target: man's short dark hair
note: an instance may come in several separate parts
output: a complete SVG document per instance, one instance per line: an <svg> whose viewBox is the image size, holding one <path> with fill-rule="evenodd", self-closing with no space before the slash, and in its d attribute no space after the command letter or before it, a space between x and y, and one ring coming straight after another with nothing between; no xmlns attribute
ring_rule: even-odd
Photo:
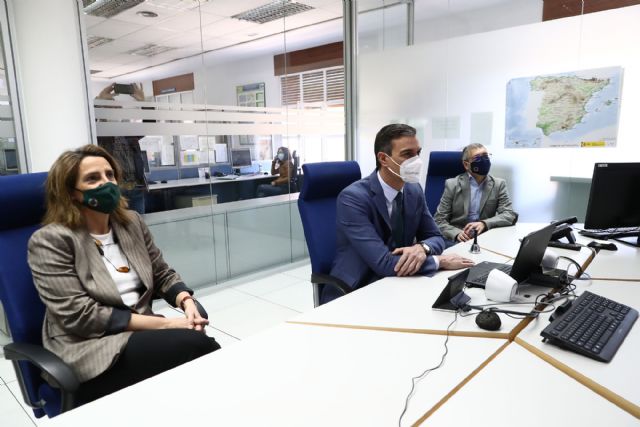
<svg viewBox="0 0 640 427"><path fill-rule="evenodd" d="M392 140L406 136L411 137L415 137L416 133L416 129L406 124L391 124L385 126L377 133L374 144L374 153L376 157L376 170L379 170L380 166L377 156L377 153L382 152L388 155L391 155L392 149Z"/></svg>

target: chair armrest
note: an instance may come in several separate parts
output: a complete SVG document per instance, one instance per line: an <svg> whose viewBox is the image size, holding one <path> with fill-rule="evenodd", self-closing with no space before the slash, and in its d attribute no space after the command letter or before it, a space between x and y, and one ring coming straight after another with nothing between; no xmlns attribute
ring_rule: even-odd
<svg viewBox="0 0 640 427"><path fill-rule="evenodd" d="M11 343L4 346L4 358L12 361L17 371L21 389L26 401L28 396L23 379L18 370L18 361L28 361L44 372L48 375L48 382L61 390L62 397L61 412L64 412L73 408L75 403L75 392L78 390L80 383L74 371L61 359L55 354L40 346L26 343Z"/></svg>
<svg viewBox="0 0 640 427"><path fill-rule="evenodd" d="M353 289L340 279L335 277L328 274L312 273L311 278L311 282L314 284L330 285L337 289L344 295L351 292Z"/></svg>

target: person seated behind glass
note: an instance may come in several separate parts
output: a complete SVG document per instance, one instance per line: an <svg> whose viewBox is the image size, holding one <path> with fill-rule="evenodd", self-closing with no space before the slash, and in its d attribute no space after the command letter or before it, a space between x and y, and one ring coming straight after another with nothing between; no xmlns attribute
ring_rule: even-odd
<svg viewBox="0 0 640 427"><path fill-rule="evenodd" d="M513 225L516 218L508 192L505 180L489 175L491 164L490 155L482 144L473 143L465 147L462 152L462 162L466 172L446 181L444 191L434 218L443 236L448 247L473 238L473 229L479 234L489 229L493 228Z"/></svg>
<svg viewBox="0 0 640 427"><path fill-rule="evenodd" d="M97 141L99 146L106 149L116 160L122 168L122 179L119 183L122 193L129 200L129 208L134 210L141 214L145 214L145 201L144 196L148 186L144 172L144 162L142 158L143 153L141 152L139 141L144 136L98 136ZM115 91L115 84L110 84L101 91L96 97L96 99L109 100L114 100L115 95L119 95ZM136 101L143 102L145 99L142 83L137 84L133 82L131 95Z"/></svg>
<svg viewBox="0 0 640 427"><path fill-rule="evenodd" d="M290 182L294 166L291 160L291 158L288 147L279 147L275 158L273 159L271 167L271 175L275 175L278 174L279 176L269 184L262 184L258 186L257 193L257 197L262 197L285 194L296 190L290 190Z"/></svg>
<svg viewBox="0 0 640 427"><path fill-rule="evenodd" d="M34 233L29 242L28 259L36 288L46 308L42 335L44 347L58 356L72 368L81 383L77 397L82 404L88 402L221 348L214 339L207 337L205 330L208 320L201 317L191 296L193 292L175 271L167 265L149 230L138 213L127 209L127 200L121 196L118 185L122 176L119 165L107 151L95 145L86 145L76 150L64 152L52 165L46 183L47 207L43 227ZM184 316L167 318L153 314L151 300L158 296L164 298L171 306L183 308Z"/></svg>

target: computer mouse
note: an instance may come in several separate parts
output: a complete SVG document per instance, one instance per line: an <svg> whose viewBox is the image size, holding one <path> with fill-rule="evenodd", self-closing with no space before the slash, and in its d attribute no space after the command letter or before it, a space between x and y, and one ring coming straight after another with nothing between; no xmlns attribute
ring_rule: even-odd
<svg viewBox="0 0 640 427"><path fill-rule="evenodd" d="M604 243L593 241L586 246L593 248L597 250L604 249L604 250L617 251L617 246L613 243Z"/></svg>
<svg viewBox="0 0 640 427"><path fill-rule="evenodd" d="M167 180L161 180L160 183L166 184L167 182Z"/></svg>
<svg viewBox="0 0 640 427"><path fill-rule="evenodd" d="M486 330L493 331L499 330L501 326L501 322L500 318L496 312L486 310L479 313L476 317L475 321L478 326L482 329Z"/></svg>

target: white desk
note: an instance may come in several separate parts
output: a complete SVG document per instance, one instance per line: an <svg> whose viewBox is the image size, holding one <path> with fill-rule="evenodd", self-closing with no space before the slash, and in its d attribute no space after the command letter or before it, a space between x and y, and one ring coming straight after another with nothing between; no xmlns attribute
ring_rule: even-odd
<svg viewBox="0 0 640 427"><path fill-rule="evenodd" d="M542 353L552 359L555 364L564 369L563 365L567 367L570 375L579 380L582 375L610 391L609 395L616 399L624 399L636 406L637 415L640 416L640 370L637 365L640 352L640 321L634 325L611 362L605 363L596 361L547 343L543 343L540 333L548 324L549 314L542 314L519 334L516 341ZM628 305L640 309L640 284L625 282L610 282L596 281L592 283L580 281L578 285L577 294L581 293L585 290Z"/></svg>
<svg viewBox="0 0 640 427"><path fill-rule="evenodd" d="M323 327L304 324L284 324L233 346L184 365L51 420L52 425L100 427L121 423L149 425L198 424L281 426L396 426L413 376L440 363L445 338L442 334L454 315L432 311L430 307L444 285L450 272L442 272L431 278L384 279L297 318L305 320L319 320L336 325L345 323L360 325L364 328ZM599 362L541 343L539 332L548 323L545 314L527 326L511 343L505 338L514 325L503 315L505 331L494 338L480 338L471 318L460 319L452 331L466 336L451 336L445 364L419 382L402 425L409 425L429 415L425 424L453 426L470 423L501 426L522 425L638 425L640 417L640 371L636 366L640 337L640 327L635 326L610 365ZM596 281L592 284L580 282L580 287L640 308L640 283ZM491 252L484 251L476 259L505 259ZM485 236L509 250L508 245L490 234ZM466 245L459 245L449 250L466 252ZM520 234L519 229L511 228L510 239ZM399 332L413 327L422 331Z"/></svg>
<svg viewBox="0 0 640 427"><path fill-rule="evenodd" d="M413 377L438 364L444 351L444 337L369 331L346 330L285 324L241 342L62 415L51 420L51 426L83 426L146 425L295 426L349 426L384 427L397 425ZM411 425L507 342L494 339L449 337L449 353L445 365L419 382L402 425Z"/></svg>
<svg viewBox="0 0 640 427"><path fill-rule="evenodd" d="M149 191L163 190L177 188L204 185L214 185L235 182L249 181L267 179L274 179L278 177L278 175L258 174L253 175L241 175L234 179L222 179L214 177L208 178L189 178L174 180L169 180L165 183L158 182L154 184L149 185Z"/></svg>
<svg viewBox="0 0 640 427"><path fill-rule="evenodd" d="M499 356L489 364L464 387L431 415L424 424L431 427L471 425L486 426L519 426L523 427L560 426L609 426L614 427L637 426L640 422L634 417L562 373L555 368L516 344L512 342Z"/></svg>

